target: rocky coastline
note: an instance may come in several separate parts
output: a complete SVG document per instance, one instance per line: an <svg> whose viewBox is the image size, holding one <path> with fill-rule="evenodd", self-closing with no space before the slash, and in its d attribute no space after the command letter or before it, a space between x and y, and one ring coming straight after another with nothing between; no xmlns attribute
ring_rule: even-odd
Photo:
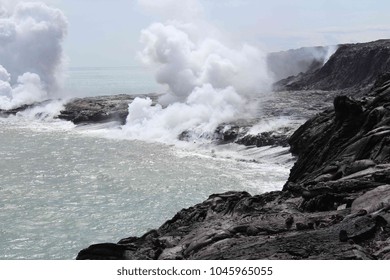
<svg viewBox="0 0 390 280"><path fill-rule="evenodd" d="M276 85L289 89L306 89L310 88L334 90L340 90L333 102L333 106L311 118L287 139L281 137L277 139L276 145L290 144L291 152L297 156L297 160L291 171L289 178L282 190L258 195L238 191L211 195L206 201L181 211L157 229L149 231L142 236L125 238L116 243L95 244L79 252L77 259L155 259L162 260L193 259L344 259L354 260L369 259L390 259L390 75L386 72L388 67L390 40L381 40L376 42L341 46L338 50L322 68L281 81ZM238 128L231 130L226 139L236 141Z"/></svg>
<svg viewBox="0 0 390 280"><path fill-rule="evenodd" d="M254 196L244 192L232 192L212 195L204 202L179 212L170 220L157 229L151 231L140 237L131 237L123 239L116 243L95 244L79 252L77 259L291 259L390 259L390 82L373 89L371 100L362 102L343 96L335 98L333 109L321 113L311 119L296 131L289 140L291 151L297 155L298 159L291 171L290 177L283 190Z"/></svg>
<svg viewBox="0 0 390 280"><path fill-rule="evenodd" d="M323 66L318 60L305 61L306 72L285 78L275 84L275 89L304 99L306 95L298 96L297 91L315 91L314 97L327 95L334 100L333 106L313 116L295 131L287 129L277 132L267 131L253 135L246 133L256 120L244 120L229 124L221 124L210 137L218 144L234 143L250 146L288 146L297 159L282 190L256 195L238 191L210 195L208 199L194 206L180 211L172 218L159 227L146 233L142 236L125 238L116 243L94 244L78 252L77 259L139 259L143 260L212 259L390 259L390 47L390 40L381 40L369 43L341 45ZM58 118L70 121L78 125L114 121L124 125L128 112L128 106L137 96L118 95L72 99L66 103ZM13 115L41 104L32 104L9 110L0 110L0 118ZM191 140L191 131L185 131L177 137L185 142ZM159 95L148 95L156 105ZM295 60L296 52L291 52ZM278 53L272 59L277 60Z"/></svg>

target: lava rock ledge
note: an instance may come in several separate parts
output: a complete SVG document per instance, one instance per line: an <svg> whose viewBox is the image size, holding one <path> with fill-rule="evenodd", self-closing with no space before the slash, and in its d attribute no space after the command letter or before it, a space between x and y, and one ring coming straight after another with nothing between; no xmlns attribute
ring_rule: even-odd
<svg viewBox="0 0 390 280"><path fill-rule="evenodd" d="M253 196L246 192L230 192L212 195L204 202L180 211L172 218L157 229L147 232L143 236L125 238L116 243L95 244L79 252L77 259L156 259L160 260L195 259L390 259L390 84L388 79L376 84L376 87L363 102L339 95L334 101L334 108L324 111L306 122L289 139L291 150L298 158L282 191L277 191Z"/></svg>

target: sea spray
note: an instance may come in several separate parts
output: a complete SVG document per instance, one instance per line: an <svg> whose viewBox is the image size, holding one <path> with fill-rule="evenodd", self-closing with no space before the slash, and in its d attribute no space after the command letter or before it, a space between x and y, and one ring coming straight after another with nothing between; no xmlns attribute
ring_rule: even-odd
<svg viewBox="0 0 390 280"><path fill-rule="evenodd" d="M0 1L0 10L2 11L0 15L0 109L10 109L25 104L29 104L55 96L59 86L63 61L62 42L66 34L67 26L67 22L64 15L60 10L48 7L47 5L37 2L30 3L24 2L17 3L15 7L7 9L8 5Z"/></svg>
<svg viewBox="0 0 390 280"><path fill-rule="evenodd" d="M132 138L144 140L151 140L169 143L175 140L180 133L187 130L193 130L192 136L197 138L212 133L221 122L233 121L244 104L242 98L230 87L223 89L214 89L209 83L203 86L195 88L193 92L187 99L186 103L178 102L171 104L164 108L160 105L152 106L151 99L145 99L137 98L129 106L129 114L127 118L127 124L123 127L123 131Z"/></svg>

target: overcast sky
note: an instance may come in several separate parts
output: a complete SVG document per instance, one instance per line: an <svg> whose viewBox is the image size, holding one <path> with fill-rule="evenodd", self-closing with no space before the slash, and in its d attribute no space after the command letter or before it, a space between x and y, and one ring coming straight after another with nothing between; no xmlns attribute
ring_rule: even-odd
<svg viewBox="0 0 390 280"><path fill-rule="evenodd" d="M246 42L259 47L265 51L284 50L303 46L328 45L343 43L368 41L390 37L390 1L386 0L275 0L133 0L43 0L53 6L62 9L69 21L69 30L65 45L65 51L71 66L124 66L134 64L136 53L142 48L139 42L140 31L156 21L165 21L169 19L178 19L182 21L193 21L200 18L221 30L234 42Z"/></svg>

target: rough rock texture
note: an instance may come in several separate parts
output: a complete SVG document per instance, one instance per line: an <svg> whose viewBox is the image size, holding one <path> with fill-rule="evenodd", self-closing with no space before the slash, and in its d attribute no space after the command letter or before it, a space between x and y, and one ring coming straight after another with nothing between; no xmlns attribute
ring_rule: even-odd
<svg viewBox="0 0 390 280"><path fill-rule="evenodd" d="M159 228L151 231L140 237L128 237L116 243L96 244L79 252L77 259L390 259L390 206L389 202L390 174L390 82L383 80L365 101L356 101L344 96L337 97L334 101L334 109L325 111L312 118L296 131L289 141L292 151L299 157L291 172L290 178L281 191L252 196L245 192L232 192L212 195L204 202L179 212Z"/></svg>
<svg viewBox="0 0 390 280"><path fill-rule="evenodd" d="M371 174L380 173L386 171L390 162L390 86L386 89L380 88L381 92L370 102L364 102L356 101L344 96L336 97L334 103L335 109L326 111L309 120L292 135L289 141L291 151L299 157L290 174L289 183L308 183L342 179L347 177L352 178L368 177L367 172Z"/></svg>
<svg viewBox="0 0 390 280"><path fill-rule="evenodd" d="M374 83L379 74L390 71L390 40L379 40L374 42L354 44L348 44L340 45L338 49L327 62L323 67L315 71L310 71L294 76L289 77L276 83L275 86L277 89L288 90L305 90L309 89L326 90L334 90L339 89L369 87Z"/></svg>
<svg viewBox="0 0 390 280"><path fill-rule="evenodd" d="M65 109L61 111L60 115L58 117L65 120L71 121L76 124L85 123L91 123L113 121L117 121L123 124L125 124L128 113L128 105L137 97L143 98L148 97L152 99L154 106L157 102L158 95L128 95L123 94L119 95L107 96L90 97L73 99L65 105Z"/></svg>
<svg viewBox="0 0 390 280"><path fill-rule="evenodd" d="M380 251L390 245L390 229L387 225L388 214L387 210L370 215L365 212L351 213L350 209L346 209L321 212L304 212L300 206L304 200L301 196L284 191L252 196L244 192L233 192L209 196L208 200L195 206L181 211L157 230L150 231L140 238L131 237L122 240L115 244L96 244L79 252L77 259L371 259L380 258ZM383 255L389 257L388 253Z"/></svg>

